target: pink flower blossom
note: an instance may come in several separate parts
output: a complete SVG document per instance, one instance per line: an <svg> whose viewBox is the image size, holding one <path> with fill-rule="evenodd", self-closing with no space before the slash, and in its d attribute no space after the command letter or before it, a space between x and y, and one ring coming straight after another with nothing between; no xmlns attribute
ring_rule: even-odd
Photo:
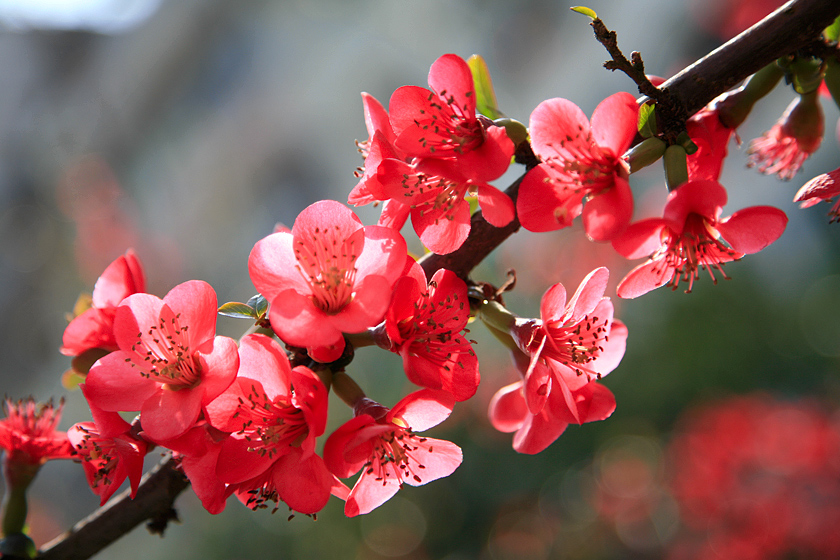
<svg viewBox="0 0 840 560"><path fill-rule="evenodd" d="M234 380L239 362L236 343L232 339L215 335L217 304L215 292L207 283L195 280L175 286L162 300L149 294L135 294L125 299L116 312L114 331L120 350L107 355L94 364L86 380L86 396L91 404L106 411L141 411L143 431L149 439L156 441L174 438L184 433L196 423L204 407L226 389Z"/></svg>
<svg viewBox="0 0 840 560"><path fill-rule="evenodd" d="M498 142L501 138L487 138L484 126L476 116L476 98L471 70L465 60L454 54L446 54L437 59L430 68L428 80L431 91L417 86L402 86L392 94L389 105L390 121L396 137L394 145L407 154L416 157L456 157L460 158L480 149L485 142Z"/></svg>
<svg viewBox="0 0 840 560"><path fill-rule="evenodd" d="M525 395L525 381L521 380L499 389L490 402L488 413L491 423L497 430L506 433L516 432L513 439L513 449L520 453L535 454L544 450L561 435L569 424L579 424L607 419L614 412L616 404L614 396L610 390L596 381L592 381L571 392L574 408L569 408L563 391L551 391L542 409L536 413L529 411ZM537 363L534 370L548 370L548 366L543 363ZM537 371L536 376L551 376L550 372Z"/></svg>
<svg viewBox="0 0 840 560"><path fill-rule="evenodd" d="M750 167L757 166L759 172L767 174L775 174L784 180L789 180L797 173L806 159L817 150L821 143L824 131L824 120L822 110L817 97L819 93L815 92L799 95L788 107L778 122L761 137L751 142L748 151L751 156L748 163Z"/></svg>
<svg viewBox="0 0 840 560"><path fill-rule="evenodd" d="M383 324L377 327L377 344L400 355L408 379L417 384L432 389L441 389L452 394L457 402L466 400L474 395L480 380L477 358L469 342L461 333L466 327L470 314L466 284L451 271L441 268L426 286L426 278L421 267L415 264L412 275L404 276L397 283Z"/></svg>
<svg viewBox="0 0 840 560"><path fill-rule="evenodd" d="M87 481L93 492L100 497L100 506L104 504L123 483L127 477L130 482L132 500L136 494L142 476L143 462L149 446L146 442L132 433L132 426L120 417L118 413L102 411L91 406L94 422L77 423L68 430L68 438L81 459Z"/></svg>
<svg viewBox="0 0 840 560"><path fill-rule="evenodd" d="M7 476L19 466L26 471L30 467L38 468L49 460L71 458L73 451L65 433L56 430L61 418L63 402L56 407L51 403L37 403L31 398L25 400L13 401L7 398L4 403L6 417L0 420L0 447L5 451L4 466ZM7 478L7 483L15 481Z"/></svg>
<svg viewBox="0 0 840 560"><path fill-rule="evenodd" d="M343 334L360 332L380 322L387 308L392 287L405 267L407 258L405 242L398 231L382 226L363 226L354 213L338 202L325 200L307 207L297 218L290 233L275 233L257 242L249 258L249 272L254 285L270 303L269 317L273 329L283 341L291 345L308 349L311 358L322 362L330 362L340 358L345 345Z"/></svg>
<svg viewBox="0 0 840 560"><path fill-rule="evenodd" d="M405 86L395 91L390 102L390 125L385 122L388 115L378 102L370 96L363 96L369 138L359 146L366 160L360 183L350 193L349 202L356 205L379 201L388 201L379 223L400 229L410 213L414 228L423 243L431 250L442 254L451 252L460 247L470 231L470 207L464 196L469 193L477 196L484 216L491 225L502 227L513 221L515 211L510 197L487 183L502 175L509 166L514 148L504 129L478 118L475 113L475 95L471 72L466 62L455 55L444 55L432 65L429 78L433 91L414 86Z"/></svg>
<svg viewBox="0 0 840 560"><path fill-rule="evenodd" d="M522 453L538 453L559 437L569 423L579 423L604 419L614 411L615 402L610 391L595 382L617 367L626 349L627 327L613 317L613 304L604 294L609 274L603 267L589 273L567 303L564 285L555 283L542 297L540 319L517 319L510 332L514 342L524 354L515 357L524 380L499 390L491 405L490 414L494 426L503 431L517 431L513 448Z"/></svg>
<svg viewBox="0 0 840 560"><path fill-rule="evenodd" d="M630 259L649 256L649 260L635 268L618 284L617 293L621 298L635 298L663 285L670 285L675 291L682 282L688 282L687 292L691 291L694 282L699 276L700 269L706 269L712 279L716 283L715 270L728 278L723 270L724 263L739 259L746 254L756 253L774 242L783 233L788 219L782 210L767 206L760 206L745 208L726 218L719 217L728 195L722 185L712 180L694 180L688 182L669 194L662 218L651 218L634 223L612 243L617 252Z"/></svg>
<svg viewBox="0 0 840 560"><path fill-rule="evenodd" d="M622 157L630 145L637 131L638 108L632 94L621 92L608 97L594 110L591 123L576 105L565 99L557 98L544 101L531 113L530 130L534 152L543 162L528 173L520 186L517 203L517 214L523 227L531 231L551 231L570 226L574 218L582 214L586 234L595 241L607 241L619 234L627 225L632 217L633 201L628 182L629 171Z"/></svg>
<svg viewBox="0 0 840 560"><path fill-rule="evenodd" d="M815 177L802 186L793 199L794 202L800 202L800 207L805 208L813 206L823 201L829 201L840 194L840 168L835 170ZM840 220L840 199L832 207L829 212L830 222L835 222Z"/></svg>
<svg viewBox="0 0 840 560"><path fill-rule="evenodd" d="M105 352L116 351L118 347L113 331L113 323L117 307L125 297L135 293L145 292L145 280L142 265L133 251L129 249L125 254L119 257L108 266L96 282L92 295L91 307L73 319L64 331L61 353L68 356L78 356L88 350L99 349Z"/></svg>
<svg viewBox="0 0 840 560"><path fill-rule="evenodd" d="M401 400L390 410L365 398L356 407L356 416L337 429L328 439L324 448L324 459L329 470L339 478L349 477L361 470L361 474L346 499L345 514L351 516L368 513L391 498L406 483L416 487L449 475L463 462L461 448L447 441L424 437L416 434L440 423L448 417L455 401L448 392L425 389L411 394Z"/></svg>
<svg viewBox="0 0 840 560"><path fill-rule="evenodd" d="M315 439L324 432L327 416L327 390L316 374L302 365L292 369L283 350L276 342L262 335L252 334L242 339L240 347L240 369L235 382L220 396L207 406L207 417L214 427L231 435L222 442L215 473L223 482L233 485L241 501L254 508L262 506L268 500L283 501L296 511L309 514L319 511L327 503L333 481L321 458L315 454Z"/></svg>
<svg viewBox="0 0 840 560"><path fill-rule="evenodd" d="M715 181L719 179L723 164L728 152L728 144L735 131L722 123L718 108L713 103L699 111L686 122L686 129L691 139L698 148L696 152L687 157L689 179L706 179Z"/></svg>

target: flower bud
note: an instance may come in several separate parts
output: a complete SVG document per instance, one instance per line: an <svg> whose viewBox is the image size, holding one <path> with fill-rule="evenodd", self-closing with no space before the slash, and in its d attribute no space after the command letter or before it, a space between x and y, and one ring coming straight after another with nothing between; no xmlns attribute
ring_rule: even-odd
<svg viewBox="0 0 840 560"><path fill-rule="evenodd" d="M659 160L665 152L666 148L665 142L659 138L655 137L651 137L644 140L626 152L624 158L627 162L630 169L630 173L634 173L645 167L650 165Z"/></svg>
<svg viewBox="0 0 840 560"><path fill-rule="evenodd" d="M677 144L666 147L663 160L666 179L666 184L669 191L673 191L682 184L688 181L687 152L684 146Z"/></svg>

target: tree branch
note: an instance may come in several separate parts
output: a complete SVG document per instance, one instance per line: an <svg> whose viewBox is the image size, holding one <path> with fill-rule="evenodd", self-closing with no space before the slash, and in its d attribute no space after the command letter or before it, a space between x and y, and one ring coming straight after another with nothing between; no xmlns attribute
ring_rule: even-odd
<svg viewBox="0 0 840 560"><path fill-rule="evenodd" d="M143 477L134 500L130 499L130 490L125 491L69 530L44 546L37 558L44 560L82 560L92 556L129 532L142 522L149 520L150 530L161 533L169 520L175 519L173 505L176 498L182 491L189 487L189 483L183 473L175 467L174 461L170 455Z"/></svg>
<svg viewBox="0 0 840 560"><path fill-rule="evenodd" d="M840 2L833 0L792 0L762 21L663 83L688 115L694 114L718 95L728 90L764 66L805 46L816 38L840 13ZM82 559L90 557L144 521L171 519L174 499L190 484L169 458L145 476L134 500L129 500L127 491L44 547L38 559ZM470 236L459 250L446 255L429 254L420 261L428 277L441 268L448 268L465 280L471 271L520 226L518 218L503 228L492 227L479 212L472 216ZM515 203L521 178L505 191Z"/></svg>
<svg viewBox="0 0 840 560"><path fill-rule="evenodd" d="M662 84L659 88L667 88L672 96L684 107L688 115L693 115L720 94L732 88L746 78L777 59L793 53L811 42L840 15L840 2L833 0L791 0L760 22L686 68ZM643 102L648 98L642 98L639 102Z"/></svg>

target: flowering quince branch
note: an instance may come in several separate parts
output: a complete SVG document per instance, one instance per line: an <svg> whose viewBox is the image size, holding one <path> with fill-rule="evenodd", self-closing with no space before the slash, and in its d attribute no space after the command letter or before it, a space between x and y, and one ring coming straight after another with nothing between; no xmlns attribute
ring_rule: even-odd
<svg viewBox="0 0 840 560"><path fill-rule="evenodd" d="M728 141L753 104L787 75L803 98L778 127L788 137L816 98L816 86L833 76L820 65L797 69L799 54L784 71L772 65L734 92L724 92L751 73L808 44L840 13L840 6L809 0L796 0L706 58L656 89L645 76L640 54L627 61L615 45L615 36L594 16L595 33L614 58L607 68L624 70L670 119L659 122L687 133L651 150L625 154L639 139L640 100L621 92L604 99L589 118L569 99L543 101L530 116L528 138L522 125L504 117L493 122L479 107L500 116L487 74L478 88L470 64L454 54L442 55L429 70L428 87L399 87L386 108L370 95L362 94L368 139L358 144L365 161L349 204L383 203L379 224L366 227L348 207L336 201L318 201L302 211L290 230L277 231L255 243L248 262L250 278L260 294L246 304L218 304L213 288L198 279L177 285L163 299L146 293L142 265L131 251L113 262L98 281L87 309L81 309L66 330L61 351L71 357L94 421L77 423L65 434L55 430L59 418L52 407L8 404L0 435L9 490L4 507L2 553L33 557L32 545L24 534L26 487L46 459L71 457L82 463L89 484L105 506L40 552L44 558L87 558L145 519L160 532L174 516L173 499L190 484L209 513L221 513L232 494L253 510L282 505L313 518L333 495L344 501L348 517L368 513L395 495L404 484L419 486L454 473L464 459L456 444L419 434L447 419L456 404L475 395L480 379L477 357L464 334L472 311L509 350L521 380L498 390L489 407L490 422L500 431L513 433L513 448L522 453L541 453L570 425L604 419L615 411L615 397L600 382L623 358L628 332L605 293L609 273L603 266L589 272L569 299L562 283L551 286L541 298L539 319L518 317L502 305L502 289L470 282L469 272L521 225L533 232L567 228L580 215L588 238L608 242L627 258L648 257L619 284L618 296L632 298L661 286L691 285L703 269L714 279L724 263L761 250L780 236L788 220L781 210L757 205L720 218L728 195L718 180ZM372 345L400 354L407 378L420 388L389 407L370 399L346 372L356 348ZM662 217L632 223L633 199L629 174L664 154L670 192ZM327 436L321 456L315 441L325 435L328 397L330 390L352 409L352 418ZM835 171L808 183L796 198L807 206L838 194ZM250 318L255 324L239 342L215 334L217 312ZM409 256L399 229L409 220L423 243L434 251L418 262ZM156 445L171 450L171 456L141 481L142 458ZM527 171L503 193L488 183L503 174L513 159ZM466 196L475 197L482 209L471 216ZM128 410L142 413L130 424L117 414ZM110 498L125 479L131 487L115 500ZM360 473L350 488L340 481Z"/></svg>

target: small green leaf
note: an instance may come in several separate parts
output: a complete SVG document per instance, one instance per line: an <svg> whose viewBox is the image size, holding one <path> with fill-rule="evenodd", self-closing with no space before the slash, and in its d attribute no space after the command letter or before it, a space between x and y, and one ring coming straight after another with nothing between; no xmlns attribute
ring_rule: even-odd
<svg viewBox="0 0 840 560"><path fill-rule="evenodd" d="M72 369L68 369L62 374L61 381L63 387L69 391L77 390L80 384L85 382L86 376Z"/></svg>
<svg viewBox="0 0 840 560"><path fill-rule="evenodd" d="M251 306L256 312L258 318L264 315L268 308L268 302L265 297L260 294L257 294L248 300L247 305Z"/></svg>
<svg viewBox="0 0 840 560"><path fill-rule="evenodd" d="M238 318L256 319L258 316L255 309L249 305L237 302L228 302L219 307L218 312L221 315L229 317Z"/></svg>
<svg viewBox="0 0 840 560"><path fill-rule="evenodd" d="M504 115L499 111L488 67L481 55L473 54L467 61L473 76L473 82L476 94L476 111L493 120Z"/></svg>
<svg viewBox="0 0 840 560"><path fill-rule="evenodd" d="M836 41L840 40L840 17L837 17L831 25L824 30L824 35L827 40L832 41Z"/></svg>
<svg viewBox="0 0 840 560"><path fill-rule="evenodd" d="M569 8L573 11L587 16L594 20L599 18L598 17L595 11L587 7L583 6L577 6Z"/></svg>
<svg viewBox="0 0 840 560"><path fill-rule="evenodd" d="M473 196L470 196L466 198L466 199L469 204L470 209L470 213L471 215L475 213L479 208L479 202L477 197Z"/></svg>
<svg viewBox="0 0 840 560"><path fill-rule="evenodd" d="M649 138L657 134L657 126L655 114L655 103L645 103L639 108L638 131L643 138Z"/></svg>

